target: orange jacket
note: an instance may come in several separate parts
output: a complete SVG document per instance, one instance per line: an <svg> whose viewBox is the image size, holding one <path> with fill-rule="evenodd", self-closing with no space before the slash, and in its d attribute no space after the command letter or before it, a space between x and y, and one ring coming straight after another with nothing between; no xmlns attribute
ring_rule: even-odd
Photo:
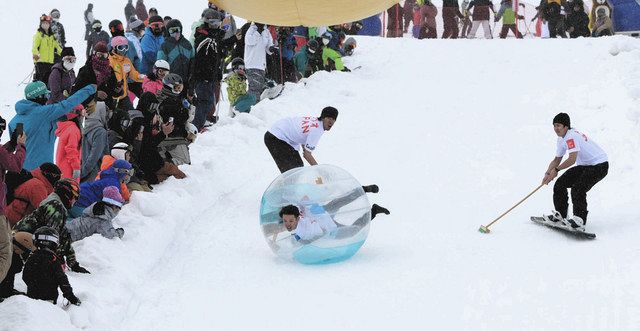
<svg viewBox="0 0 640 331"><path fill-rule="evenodd" d="M123 93L119 96L114 98L120 100L128 95L128 82L127 82L129 78L136 82L142 83L143 79L130 60L127 56L120 55L116 54L110 54L109 59L110 65L113 70L117 80L123 87Z"/></svg>

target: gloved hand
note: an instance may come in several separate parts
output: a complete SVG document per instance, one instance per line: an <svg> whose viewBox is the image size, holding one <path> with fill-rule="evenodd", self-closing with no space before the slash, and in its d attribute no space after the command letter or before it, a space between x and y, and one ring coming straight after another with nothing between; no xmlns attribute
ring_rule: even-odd
<svg viewBox="0 0 640 331"><path fill-rule="evenodd" d="M75 169L74 171L73 169L72 175L73 179L77 179L80 178L81 174L81 170L79 169Z"/></svg>
<svg viewBox="0 0 640 331"><path fill-rule="evenodd" d="M88 270L83 267L78 264L80 263L76 263L75 265L70 266L70 269L75 272L80 273L90 274L90 272Z"/></svg>
<svg viewBox="0 0 640 331"><path fill-rule="evenodd" d="M104 100L108 97L107 96L106 92L100 90L98 91L97 92L97 96L99 100Z"/></svg>
<svg viewBox="0 0 640 331"><path fill-rule="evenodd" d="M119 228L115 229L115 230L119 238L122 238L124 234L124 229L122 228Z"/></svg>
<svg viewBox="0 0 640 331"><path fill-rule="evenodd" d="M68 300L69 300L70 303L74 305L79 306L81 305L81 300L78 298L72 293L71 293L68 295L64 297Z"/></svg>
<svg viewBox="0 0 640 331"><path fill-rule="evenodd" d="M40 58L39 55L35 54L33 56L33 60L37 62Z"/></svg>
<svg viewBox="0 0 640 331"><path fill-rule="evenodd" d="M351 70L349 68L345 67L341 70L344 72L351 72Z"/></svg>

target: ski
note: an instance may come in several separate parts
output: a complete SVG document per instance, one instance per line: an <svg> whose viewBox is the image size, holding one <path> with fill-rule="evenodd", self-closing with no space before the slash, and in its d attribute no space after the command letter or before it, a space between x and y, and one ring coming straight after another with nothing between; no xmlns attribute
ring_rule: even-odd
<svg viewBox="0 0 640 331"><path fill-rule="evenodd" d="M545 218L541 217L537 217L533 216L535 217L531 217L531 221L563 232L571 234L579 238L592 239L596 239L596 234L587 232L580 231L576 231L572 229L559 224L555 224L545 220Z"/></svg>

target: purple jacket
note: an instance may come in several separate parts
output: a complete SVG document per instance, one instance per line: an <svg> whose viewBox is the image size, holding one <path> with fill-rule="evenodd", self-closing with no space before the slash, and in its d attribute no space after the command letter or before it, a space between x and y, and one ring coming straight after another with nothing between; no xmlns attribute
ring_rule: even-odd
<svg viewBox="0 0 640 331"><path fill-rule="evenodd" d="M76 76L74 70L66 71L64 69L61 62L55 64L52 68L51 73L49 77L48 85L51 92L51 96L47 102L47 104L52 104L67 99L64 95L64 91L67 91L67 95L71 95L71 88L76 80Z"/></svg>
<svg viewBox="0 0 640 331"><path fill-rule="evenodd" d="M17 145L15 153L10 153L10 141L3 146L0 146L0 215L4 215L4 211L6 207L6 194L5 175L6 171L19 172L21 171L26 155L26 151L24 145Z"/></svg>

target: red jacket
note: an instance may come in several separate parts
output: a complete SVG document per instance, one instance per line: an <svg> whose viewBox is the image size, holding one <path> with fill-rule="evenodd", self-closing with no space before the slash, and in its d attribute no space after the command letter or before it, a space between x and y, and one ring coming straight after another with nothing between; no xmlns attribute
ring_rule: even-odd
<svg viewBox="0 0 640 331"><path fill-rule="evenodd" d="M19 186L15 189L14 194L15 199L5 208L6 216L12 227L25 216L33 212L48 195L52 193L54 189L51 183L44 176L39 168L37 168L30 172L34 178L30 179Z"/></svg>
<svg viewBox="0 0 640 331"><path fill-rule="evenodd" d="M82 135L79 128L77 126L73 121L63 121L58 123L58 127L56 131L56 135L58 138L58 145L56 153L56 164L60 169L62 174L61 178L72 178L73 170L81 170L81 139Z"/></svg>

